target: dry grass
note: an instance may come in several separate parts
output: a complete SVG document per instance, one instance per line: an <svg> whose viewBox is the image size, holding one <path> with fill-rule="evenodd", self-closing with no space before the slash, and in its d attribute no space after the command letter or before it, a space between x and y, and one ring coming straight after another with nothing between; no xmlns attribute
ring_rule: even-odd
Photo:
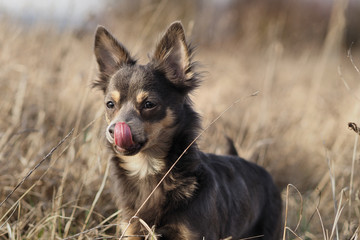
<svg viewBox="0 0 360 240"><path fill-rule="evenodd" d="M328 36L322 47L310 45L300 51L292 49L282 43L277 34L273 34L261 48L256 48L247 41L235 42L231 45L199 46L196 59L203 64L202 70L206 71L203 85L193 97L196 107L202 115L204 128L233 102L259 90L258 96L240 102L233 107L205 132L200 141L203 151L222 153L225 147L224 135L233 138L241 155L266 167L283 190L285 231L283 239L358 239L360 212L359 190L360 186L359 170L358 135L348 129L348 121L359 124L360 102L359 73L356 67L360 67L359 52L353 50L349 59L346 50L339 48L339 38L344 26L335 25L330 27ZM92 53L92 33L72 31L59 32L50 27L38 26L27 28L3 19L0 23L0 109L0 201L4 200L14 188L40 161L45 160L4 203L0 208L0 239L21 239L110 238L120 233L117 225L120 215L113 203L108 180L108 163L102 135L104 128L102 98L100 93L90 89L90 81L95 78L96 68ZM167 3L163 0L146 25L140 19L137 25L131 20L123 21L120 27L112 28L116 23L108 23L123 43L135 52L142 61L146 61L146 53L157 38L158 30L177 18L181 18L187 29L192 29L194 22L179 13L169 11L169 17L158 20ZM53 152L51 158L43 158L74 128L72 135ZM334 15L341 18L341 7Z"/></svg>

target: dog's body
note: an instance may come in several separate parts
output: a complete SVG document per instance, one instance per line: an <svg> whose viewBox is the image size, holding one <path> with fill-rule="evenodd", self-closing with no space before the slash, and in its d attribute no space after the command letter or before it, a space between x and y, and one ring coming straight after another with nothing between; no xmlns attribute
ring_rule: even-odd
<svg viewBox="0 0 360 240"><path fill-rule="evenodd" d="M125 48L103 27L98 27L95 40L95 54L99 65L100 75L94 86L103 90L107 109L106 115L108 123L106 134L110 146L114 153L112 160L116 197L123 216L124 226L140 207L160 180L197 135L200 128L199 116L193 109L188 95L199 83L191 58L191 50L185 40L184 32L181 23L175 22L170 27L157 45L151 61L146 65L138 65ZM166 177L163 182L146 203L137 216L146 222L150 227L155 226L155 232L159 235L159 239L200 239L213 240L231 237L235 239L258 236L262 239L279 239L281 216L281 197L270 176L263 168L235 156L217 156L200 152L195 142L186 152ZM144 239L138 236L146 232L139 222L133 222L124 234L132 239Z"/></svg>

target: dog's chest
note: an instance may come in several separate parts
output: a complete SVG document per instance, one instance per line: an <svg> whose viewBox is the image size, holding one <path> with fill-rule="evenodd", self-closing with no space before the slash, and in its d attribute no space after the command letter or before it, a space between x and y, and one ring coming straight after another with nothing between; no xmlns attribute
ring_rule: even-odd
<svg viewBox="0 0 360 240"><path fill-rule="evenodd" d="M137 176L138 178L142 179L150 175L154 175L159 173L164 169L165 165L164 160L162 159L157 159L147 155L140 153L139 154L132 156L122 156L119 164L121 168L125 169L128 173L128 175L133 177Z"/></svg>

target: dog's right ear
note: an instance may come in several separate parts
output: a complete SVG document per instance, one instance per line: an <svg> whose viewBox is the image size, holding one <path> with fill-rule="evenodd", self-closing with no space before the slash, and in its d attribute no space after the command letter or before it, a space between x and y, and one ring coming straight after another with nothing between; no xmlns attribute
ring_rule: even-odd
<svg viewBox="0 0 360 240"><path fill-rule="evenodd" d="M115 39L115 38L106 28L102 26L98 26L95 34L94 51L100 72L99 79L95 81L92 86L99 88L105 92L110 78L122 65L127 64L133 65L137 62L132 59L129 53L123 45Z"/></svg>

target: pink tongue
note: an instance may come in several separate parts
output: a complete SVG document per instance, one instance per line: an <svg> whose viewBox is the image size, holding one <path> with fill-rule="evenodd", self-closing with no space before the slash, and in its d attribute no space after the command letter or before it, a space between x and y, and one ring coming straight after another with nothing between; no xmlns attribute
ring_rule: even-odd
<svg viewBox="0 0 360 240"><path fill-rule="evenodd" d="M132 136L130 128L126 123L122 122L118 122L115 126L114 133L115 144L119 147L123 149L127 149L133 146L134 144L133 139L132 141Z"/></svg>

